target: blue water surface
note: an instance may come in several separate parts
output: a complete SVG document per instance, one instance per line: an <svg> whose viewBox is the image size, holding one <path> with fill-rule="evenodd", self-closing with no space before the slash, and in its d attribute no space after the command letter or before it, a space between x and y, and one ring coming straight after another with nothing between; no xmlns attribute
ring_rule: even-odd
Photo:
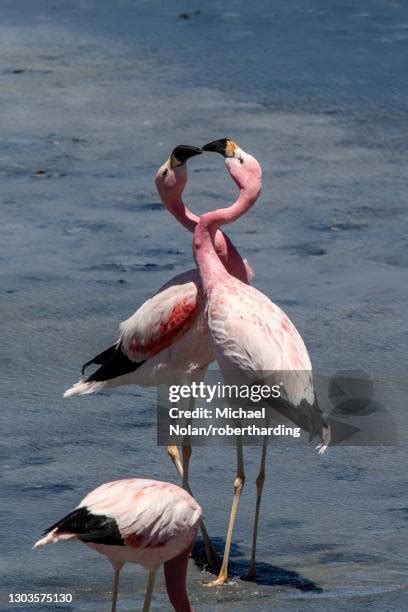
<svg viewBox="0 0 408 612"><path fill-rule="evenodd" d="M407 98L408 4L400 0L297 0L208 1L86 0L3 0L0 7L1 189L0 259L1 325L0 342L1 424L1 610L108 610L112 576L108 562L76 542L31 551L42 530L73 508L88 491L106 480L140 475L178 482L174 469L156 442L154 390L131 388L91 397L63 400L61 393L78 379L81 364L116 339L118 324L171 276L192 266L191 237L163 210L154 187L153 176L173 147L181 142L200 145L215 138L231 137L260 160L264 173L264 193L250 213L228 230L234 242L255 269L254 284L285 309L305 338L315 370L327 373L358 367L383 384L382 401L398 426L398 447L334 447L322 457L307 445L270 445L259 541L260 573L256 584L240 580L248 565L259 448L245 449L247 478L235 532L230 585L212 591L200 584L210 574L191 563L189 580L192 603L196 611L233 610L406 610L407 465L405 414L407 345ZM203 506L210 531L222 551L232 494L234 451L227 448L193 450L191 484ZM207 155L190 161L186 200L198 213L232 202L236 192L219 156ZM72 592L72 605L47 606L8 605L9 592ZM125 569L119 609L141 607L146 575L140 567ZM154 601L156 609L169 609L161 578Z"/></svg>

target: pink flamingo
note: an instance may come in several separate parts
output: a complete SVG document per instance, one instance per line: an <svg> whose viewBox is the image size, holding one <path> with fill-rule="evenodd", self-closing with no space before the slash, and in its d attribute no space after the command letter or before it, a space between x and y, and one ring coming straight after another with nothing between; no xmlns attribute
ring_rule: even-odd
<svg viewBox="0 0 408 612"><path fill-rule="evenodd" d="M82 369L82 375L88 365L95 364L100 366L96 371L66 391L64 397L94 393L106 389L129 384L145 386L156 386L162 384L185 384L203 379L207 368L214 357L204 311L205 302L198 270L194 268L176 276L166 283L154 296L149 299L128 319L121 324L119 338L116 343L86 363ZM156 185L161 198L166 207L188 231L193 232L199 219L184 204L182 196L187 180L186 161L191 157L199 154L203 151L196 147L181 145L174 149L168 160L159 169L156 175ZM253 274L250 267L244 262L227 236L220 231L215 235L215 248L220 259L232 275L238 277L243 282L248 282ZM182 447L183 463L181 463L177 446L169 446L168 452L182 479L184 488L191 492L188 482L188 471L191 454L191 447L186 440ZM208 537L204 524L202 530L207 558L211 565L215 562L216 554ZM190 410L194 408L194 400L191 400Z"/></svg>
<svg viewBox="0 0 408 612"><path fill-rule="evenodd" d="M283 382L282 412L313 436L318 434L321 439L320 453L326 449L330 438L330 430L317 404L313 387L311 362L303 340L293 324L281 309L255 288L232 276L218 257L214 243L216 233L222 225L231 223L246 213L260 196L262 177L261 167L255 158L244 152L234 141L223 139L206 144L202 150L218 152L224 156L227 170L240 189L239 197L231 207L213 211L202 215L195 229L193 245L195 257L207 303L208 324L212 338L215 356L226 382L238 379L247 380L251 372L257 382L262 384L262 378L269 385ZM229 556L235 518L245 479L241 437L237 437L237 473L234 482L234 494L222 566L218 578L209 584L218 585L227 582ZM256 545L260 506L265 477L265 465L267 438L264 438L260 470L256 481L257 495L252 544L251 563L247 577L254 578L256 565Z"/></svg>
<svg viewBox="0 0 408 612"><path fill-rule="evenodd" d="M120 571L126 562L137 563L150 570L143 610L148 612L152 597L156 572L163 563L166 587L170 601L177 612L192 612L186 587L188 559L196 537L202 511L199 505L189 493L174 484L144 479L126 479L104 484L89 493L75 509L62 519L44 531L44 537L35 543L34 548L62 540L77 539L83 542L98 552L107 556L114 569L114 577L112 599L112 612L116 610Z"/></svg>

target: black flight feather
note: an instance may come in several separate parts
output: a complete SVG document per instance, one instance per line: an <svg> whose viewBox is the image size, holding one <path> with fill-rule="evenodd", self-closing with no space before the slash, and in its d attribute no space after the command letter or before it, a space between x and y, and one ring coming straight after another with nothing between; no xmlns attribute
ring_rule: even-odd
<svg viewBox="0 0 408 612"><path fill-rule="evenodd" d="M93 382L106 381L127 374L136 370L143 364L145 360L138 362L134 362L127 357L122 350L120 344L115 344L99 354L86 363L82 368L82 374L84 374L86 368L92 364L100 365L101 367L84 380L86 382Z"/></svg>
<svg viewBox="0 0 408 612"><path fill-rule="evenodd" d="M77 535L81 541L110 545L118 545L122 546L125 544L116 522L113 518L103 515L96 515L91 513L87 507L81 507L74 510L62 519L44 531L43 536L56 529L59 534L67 533Z"/></svg>

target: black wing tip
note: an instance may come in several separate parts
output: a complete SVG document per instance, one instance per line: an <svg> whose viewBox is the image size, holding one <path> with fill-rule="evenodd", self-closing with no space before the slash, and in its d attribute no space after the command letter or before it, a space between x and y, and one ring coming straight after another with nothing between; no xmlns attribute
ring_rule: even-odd
<svg viewBox="0 0 408 612"><path fill-rule="evenodd" d="M330 425L327 422L319 406L317 399L315 398L313 404L309 403L306 399L302 400L299 405L295 406L288 401L281 398L279 401L271 403L271 407L288 419L297 426L309 434L309 442L312 442L315 437L318 437L324 446L330 445L331 435Z"/></svg>
<svg viewBox="0 0 408 612"><path fill-rule="evenodd" d="M57 533L70 533L75 535L82 541L102 544L123 546L124 542L115 519L105 515L94 515L87 507L83 506L72 511L62 519L44 531L42 535L44 536L57 528Z"/></svg>
<svg viewBox="0 0 408 612"><path fill-rule="evenodd" d="M43 531L42 535L44 536L56 529L59 530L59 528L64 526L63 525L68 521L69 521L72 516L76 513L77 509L75 509L64 517L47 528Z"/></svg>
<svg viewBox="0 0 408 612"><path fill-rule="evenodd" d="M88 367L94 363L96 362L92 359L91 360L87 362L82 366L81 371L81 375L83 376L85 375L85 371L87 367Z"/></svg>
<svg viewBox="0 0 408 612"><path fill-rule="evenodd" d="M86 368L93 364L98 365L102 365L113 358L115 354L120 348L120 344L121 343L117 342L111 346L95 356L90 360L83 365L81 371L82 376L84 376Z"/></svg>
<svg viewBox="0 0 408 612"><path fill-rule="evenodd" d="M105 382L136 371L146 360L136 362L131 360L120 350L116 350L112 357L105 362L94 372L86 378L84 382Z"/></svg>

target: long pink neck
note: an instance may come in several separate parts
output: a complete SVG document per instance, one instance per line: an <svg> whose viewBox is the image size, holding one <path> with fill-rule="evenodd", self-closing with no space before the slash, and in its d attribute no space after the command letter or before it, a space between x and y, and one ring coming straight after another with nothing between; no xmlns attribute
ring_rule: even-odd
<svg viewBox="0 0 408 612"><path fill-rule="evenodd" d="M201 216L195 230L193 243L194 253L195 257L202 281L205 292L208 295L217 283L228 280L229 274L220 260L215 247L216 236L219 232L219 227L225 224L232 223L246 213L249 208L253 205L259 195L259 191L248 190L241 187L238 199L229 207L209 212Z"/></svg>
<svg viewBox="0 0 408 612"><path fill-rule="evenodd" d="M165 562L164 565L164 573L167 592L171 603L176 611L177 612L193 612L188 597L186 584L187 580L187 570L189 557L192 547L192 545L182 553L176 557Z"/></svg>
<svg viewBox="0 0 408 612"><path fill-rule="evenodd" d="M216 231L214 239L214 247L217 255L225 267L231 275L246 283L250 281L252 274L250 267L246 264L239 253L234 246L230 239L221 231ZM165 203L169 211L189 232L194 233L200 218L187 208L181 197L178 199L170 200Z"/></svg>

